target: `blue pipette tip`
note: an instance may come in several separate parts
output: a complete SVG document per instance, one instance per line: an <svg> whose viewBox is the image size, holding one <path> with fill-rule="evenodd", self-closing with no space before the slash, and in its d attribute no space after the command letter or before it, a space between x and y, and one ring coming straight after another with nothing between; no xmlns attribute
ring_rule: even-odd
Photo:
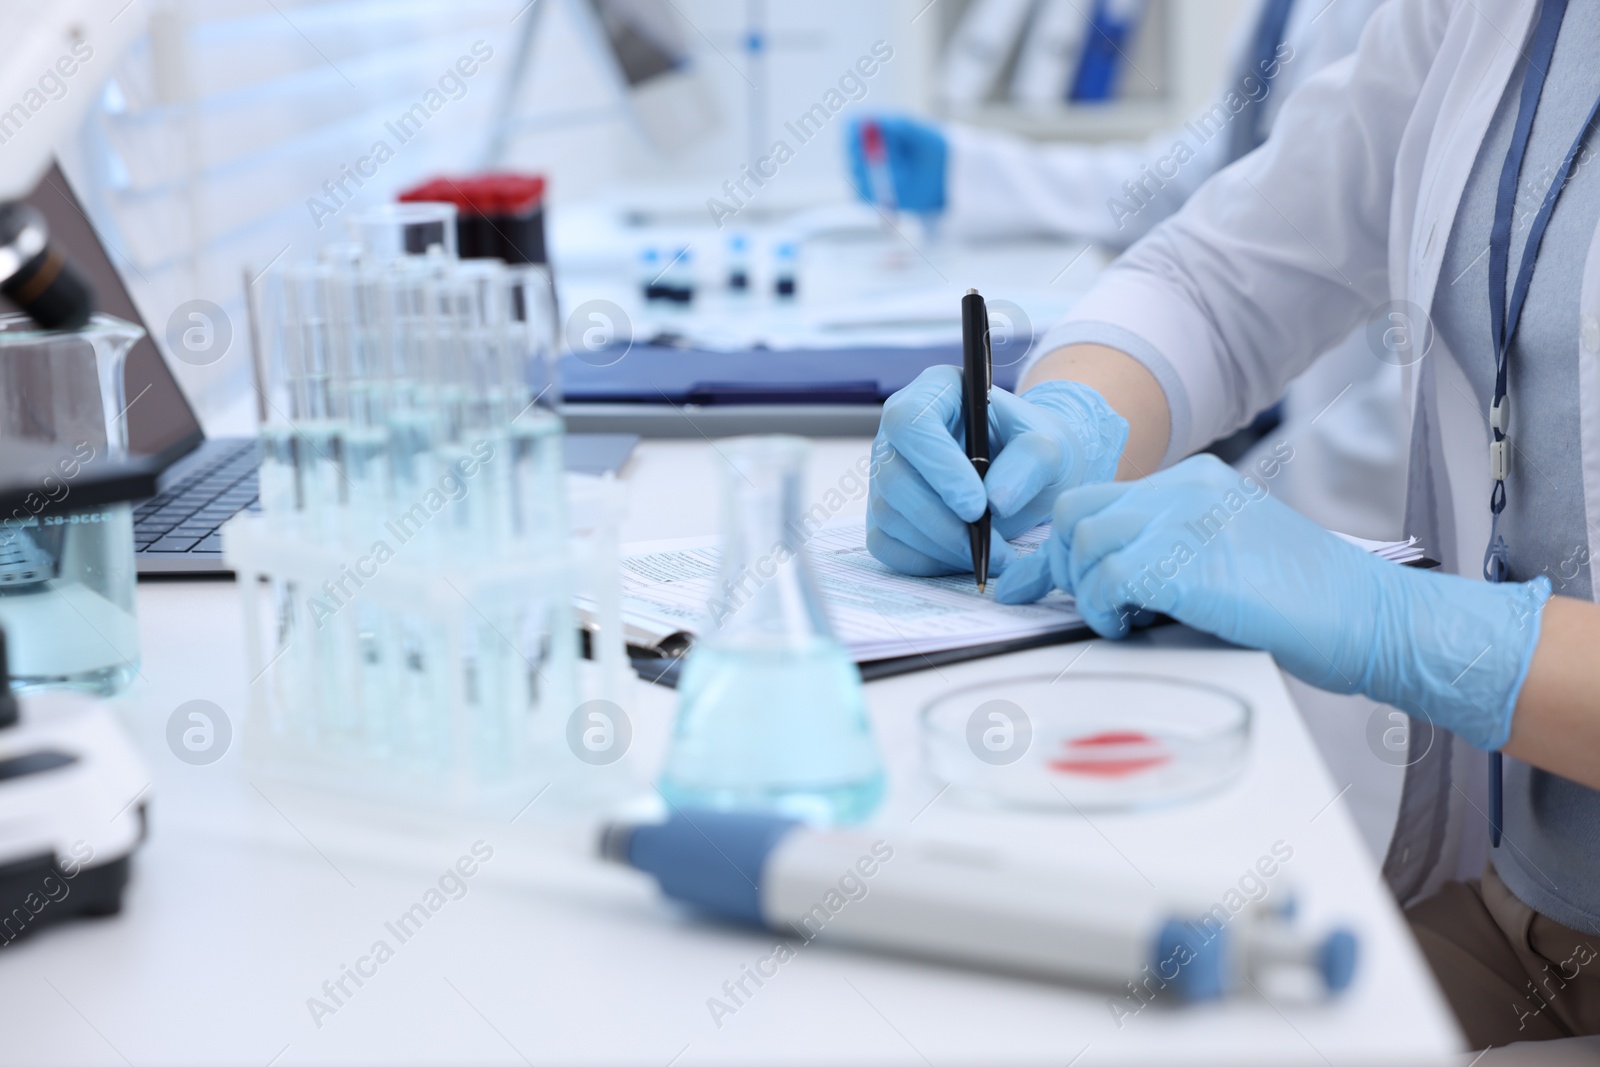
<svg viewBox="0 0 1600 1067"><path fill-rule="evenodd" d="M1228 955L1230 938L1226 929L1197 928L1181 920L1170 920L1163 925L1157 939L1155 957L1151 969L1170 984L1178 997L1188 1003L1222 998L1228 992L1225 963Z"/></svg>
<svg viewBox="0 0 1600 1067"><path fill-rule="evenodd" d="M1353 978L1357 961L1358 943L1354 934L1347 929L1340 928L1330 933L1320 948L1318 954L1318 966L1328 991L1334 995L1348 988Z"/></svg>

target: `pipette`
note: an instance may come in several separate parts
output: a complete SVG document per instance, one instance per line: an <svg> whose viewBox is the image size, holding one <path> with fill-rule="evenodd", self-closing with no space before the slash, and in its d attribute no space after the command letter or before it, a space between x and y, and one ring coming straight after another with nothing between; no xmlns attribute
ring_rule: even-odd
<svg viewBox="0 0 1600 1067"><path fill-rule="evenodd" d="M1176 1003L1218 999L1284 970L1311 977L1329 995L1345 990L1355 974L1356 938L1340 928L1317 940L1294 929L1292 909L1248 905L1236 912L1159 891L1143 881L1084 871L1066 872L1018 864L994 848L932 841L890 841L868 832L821 831L779 816L681 810L663 823L612 823L602 830L599 846L602 857L653 874L665 894L725 920L764 926L785 935L841 943L1041 977L1143 991L1140 1000L1169 995Z"/></svg>

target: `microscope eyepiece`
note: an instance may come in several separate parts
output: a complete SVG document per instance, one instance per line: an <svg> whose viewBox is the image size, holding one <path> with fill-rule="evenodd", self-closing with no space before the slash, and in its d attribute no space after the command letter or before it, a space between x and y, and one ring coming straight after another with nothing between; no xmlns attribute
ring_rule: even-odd
<svg viewBox="0 0 1600 1067"><path fill-rule="evenodd" d="M67 261L61 249L50 242L48 226L42 214L25 202L0 203L0 291L45 329L75 330L87 324L92 308L92 295L87 285Z"/></svg>

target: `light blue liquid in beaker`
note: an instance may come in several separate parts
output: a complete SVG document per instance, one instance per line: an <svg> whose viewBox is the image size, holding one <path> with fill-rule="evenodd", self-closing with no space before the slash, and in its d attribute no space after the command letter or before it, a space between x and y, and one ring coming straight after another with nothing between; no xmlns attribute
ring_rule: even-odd
<svg viewBox="0 0 1600 1067"><path fill-rule="evenodd" d="M801 523L800 488L807 448L800 438L747 438L729 444L721 567L707 615L679 682L679 706L670 750L659 788L673 806L774 812L821 824L861 821L875 809L884 794L884 775L867 716L860 674L848 653L833 637L812 576L804 545L806 527Z"/></svg>
<svg viewBox="0 0 1600 1067"><path fill-rule="evenodd" d="M806 648L746 649L698 648L689 656L679 683L680 703L671 757L659 787L672 805L772 811L819 823L851 823L867 817L882 800L885 782L867 721L859 673L845 650L832 639L819 639Z"/></svg>

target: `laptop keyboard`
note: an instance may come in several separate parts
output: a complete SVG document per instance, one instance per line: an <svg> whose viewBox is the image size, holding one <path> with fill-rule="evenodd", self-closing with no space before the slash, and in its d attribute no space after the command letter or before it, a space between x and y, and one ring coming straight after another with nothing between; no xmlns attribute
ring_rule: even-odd
<svg viewBox="0 0 1600 1067"><path fill-rule="evenodd" d="M0 586L34 584L55 577L57 566L55 559L40 548L31 538L27 530L21 528L0 533Z"/></svg>
<svg viewBox="0 0 1600 1067"><path fill-rule="evenodd" d="M241 511L258 512L257 450L254 439L244 439L227 447L219 447L213 461L134 509L135 550L144 553L221 553L220 526Z"/></svg>

